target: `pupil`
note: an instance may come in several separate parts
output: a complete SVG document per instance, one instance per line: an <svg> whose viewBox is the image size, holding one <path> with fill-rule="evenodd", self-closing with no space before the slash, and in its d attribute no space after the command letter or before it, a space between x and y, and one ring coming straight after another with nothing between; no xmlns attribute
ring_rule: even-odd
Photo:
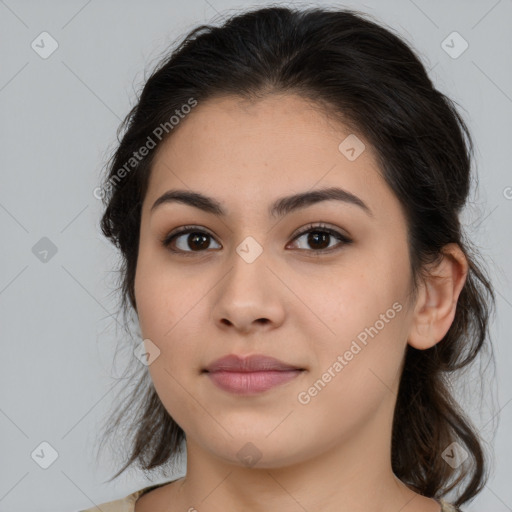
<svg viewBox="0 0 512 512"><path fill-rule="evenodd" d="M189 244L190 249L194 249L193 245L197 243L197 248L201 249L203 248L207 248L209 244L207 240L208 236L200 233L191 233L188 238ZM199 239L203 238L202 243L201 243Z"/></svg>
<svg viewBox="0 0 512 512"><path fill-rule="evenodd" d="M320 247L318 248L323 248L328 247L329 244L328 237L330 237L329 233L312 231L309 235L308 238L308 243L312 244L313 245L318 244L319 240L323 238L324 239L320 241Z"/></svg>

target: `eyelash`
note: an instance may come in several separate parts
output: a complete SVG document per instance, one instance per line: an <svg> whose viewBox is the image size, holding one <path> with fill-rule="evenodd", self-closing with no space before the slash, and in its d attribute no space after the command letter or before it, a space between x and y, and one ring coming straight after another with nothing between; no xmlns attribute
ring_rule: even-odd
<svg viewBox="0 0 512 512"><path fill-rule="evenodd" d="M306 226L298 233L294 235L292 241L296 240L305 234L312 232L326 233L337 239L340 243L333 247L318 250L310 249L299 249L297 250L309 252L317 256L324 254L329 254L336 251L353 242L350 238L322 223L313 223ZM180 249L172 249L170 246L173 241L180 236L191 233L195 233L204 234L214 239L213 235L204 230L192 225L184 226L178 231L172 232L164 237L161 241L162 246L173 253L185 256L189 256L206 251L184 251Z"/></svg>

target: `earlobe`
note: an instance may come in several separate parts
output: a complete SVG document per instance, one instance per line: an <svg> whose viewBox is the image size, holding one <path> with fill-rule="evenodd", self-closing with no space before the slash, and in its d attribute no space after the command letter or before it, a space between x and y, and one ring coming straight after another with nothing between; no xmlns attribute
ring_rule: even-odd
<svg viewBox="0 0 512 512"><path fill-rule="evenodd" d="M424 350L430 348L443 339L450 327L455 317L458 298L466 280L468 269L467 259L458 245L453 243L445 246L442 251L443 256L440 262L428 270L428 275L421 284L417 299L411 331L408 338L409 345L420 350Z"/></svg>

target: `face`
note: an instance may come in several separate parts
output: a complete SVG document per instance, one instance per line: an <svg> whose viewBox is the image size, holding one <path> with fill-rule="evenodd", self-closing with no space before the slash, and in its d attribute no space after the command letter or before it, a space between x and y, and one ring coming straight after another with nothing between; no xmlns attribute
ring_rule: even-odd
<svg viewBox="0 0 512 512"><path fill-rule="evenodd" d="M391 415L411 320L408 298L411 290L406 223L400 204L379 173L371 147L359 134L357 140L345 127L331 121L299 96L273 95L252 104L231 96L199 104L157 151L142 212L139 253L135 281L135 295L140 326L148 351L159 354L149 366L154 386L167 411L186 433L187 440L218 459L239 464L252 455L260 467L276 467L299 462L336 448ZM226 367L211 368L212 363L227 355L245 356L260 355L274 358L289 366L254 368L245 374ZM193 192L210 198L193 204L185 198L156 201L169 191ZM309 195L298 201L281 199L333 188L339 190L328 198Z"/></svg>

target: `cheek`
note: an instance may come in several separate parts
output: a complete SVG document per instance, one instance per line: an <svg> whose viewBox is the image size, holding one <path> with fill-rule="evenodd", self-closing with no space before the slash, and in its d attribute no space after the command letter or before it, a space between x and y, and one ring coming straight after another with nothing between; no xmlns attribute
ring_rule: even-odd
<svg viewBox="0 0 512 512"><path fill-rule="evenodd" d="M168 301L168 297L163 288L162 283L157 281L152 273L145 272L137 274L135 282L135 295L138 313L138 318L142 335L155 341L162 339L162 332L165 328L164 322L170 324L168 330L172 324L171 311L173 311L172 305ZM164 315L167 310L168 315Z"/></svg>
<svg viewBox="0 0 512 512"><path fill-rule="evenodd" d="M138 319L142 336L151 340L160 350L157 369L160 365L174 374L185 374L187 368L190 373L193 363L197 364L197 345L205 338L201 334L200 330L204 323L199 317L204 315L205 301L201 301L208 292L208 282L196 276L193 280L184 272L169 271L169 266L160 264L157 259L148 257L140 258L135 279L135 293L138 309ZM155 377L166 379L172 387L172 379L165 375L163 369Z"/></svg>
<svg viewBox="0 0 512 512"><path fill-rule="evenodd" d="M192 307L197 300L196 296L200 292L194 292L194 288L178 272L169 272L169 266L160 262L161 257L153 256L147 252L140 255L135 276L134 289L137 306L139 323L144 336L164 344L171 334L173 329Z"/></svg>
<svg viewBox="0 0 512 512"><path fill-rule="evenodd" d="M159 354L148 368L155 389L166 410L182 428L190 417L200 417L204 413L190 397L189 390L193 389L193 379L197 377L195 372L198 364L198 340L202 340L198 327L203 324L196 318L201 309L193 306L198 303L197 293L185 292L179 284L153 269L141 273L136 284L136 294L140 327L143 338L148 339L158 347Z"/></svg>
<svg viewBox="0 0 512 512"><path fill-rule="evenodd" d="M374 312L383 313L387 323L376 315L358 316L356 320L347 316L346 322L340 321L337 325L340 335L336 341L317 348L318 363L296 397L305 417L320 430L319 435L328 438L341 431L347 436L349 432L359 429L381 410L384 404L393 401L398 386L405 345L403 338L404 309L395 302L395 308L376 308ZM333 421L325 421L326 416Z"/></svg>
<svg viewBox="0 0 512 512"><path fill-rule="evenodd" d="M307 382L313 383L317 381L325 400L340 401L339 407L358 408L358 401L365 397L377 404L381 393L394 386L403 356L407 339L406 334L407 320L405 299L408 289L408 275L400 270L401 261L394 264L391 258L381 257L379 261L373 261L375 255L368 258L359 258L358 262L332 273L328 283L317 279L321 286L315 286L314 293L308 296L308 307L317 314L302 317L302 330L310 334L309 338L315 341L311 348L316 360L315 371Z"/></svg>
<svg viewBox="0 0 512 512"><path fill-rule="evenodd" d="M407 293L409 284L409 268L408 249L404 233L381 229L374 229L377 233L373 232L339 255L339 262L322 265L310 265L307 270L298 269L293 278L297 294L310 309L308 318L315 319L311 312L316 314L317 320L322 320L325 325L325 337L333 339L337 336L353 336L379 319L379 315L383 313L397 301L402 302Z"/></svg>
<svg viewBox="0 0 512 512"><path fill-rule="evenodd" d="M383 272L379 275L366 269L361 271L352 267L347 268L338 273L334 272L330 273L328 279L314 279L315 285L311 287L311 278L304 278L303 283L295 285L300 294L306 297L305 303L308 307L309 313L301 317L302 321L309 324L309 328L315 330L318 341L326 348L333 345L337 349L341 349L345 344L378 322L377 328L381 331L389 331L389 325L396 322L395 318L398 306L393 309L393 304L398 303L402 304L402 298L405 294L405 288L399 280L395 280L387 273ZM383 321L380 315L384 315Z"/></svg>

